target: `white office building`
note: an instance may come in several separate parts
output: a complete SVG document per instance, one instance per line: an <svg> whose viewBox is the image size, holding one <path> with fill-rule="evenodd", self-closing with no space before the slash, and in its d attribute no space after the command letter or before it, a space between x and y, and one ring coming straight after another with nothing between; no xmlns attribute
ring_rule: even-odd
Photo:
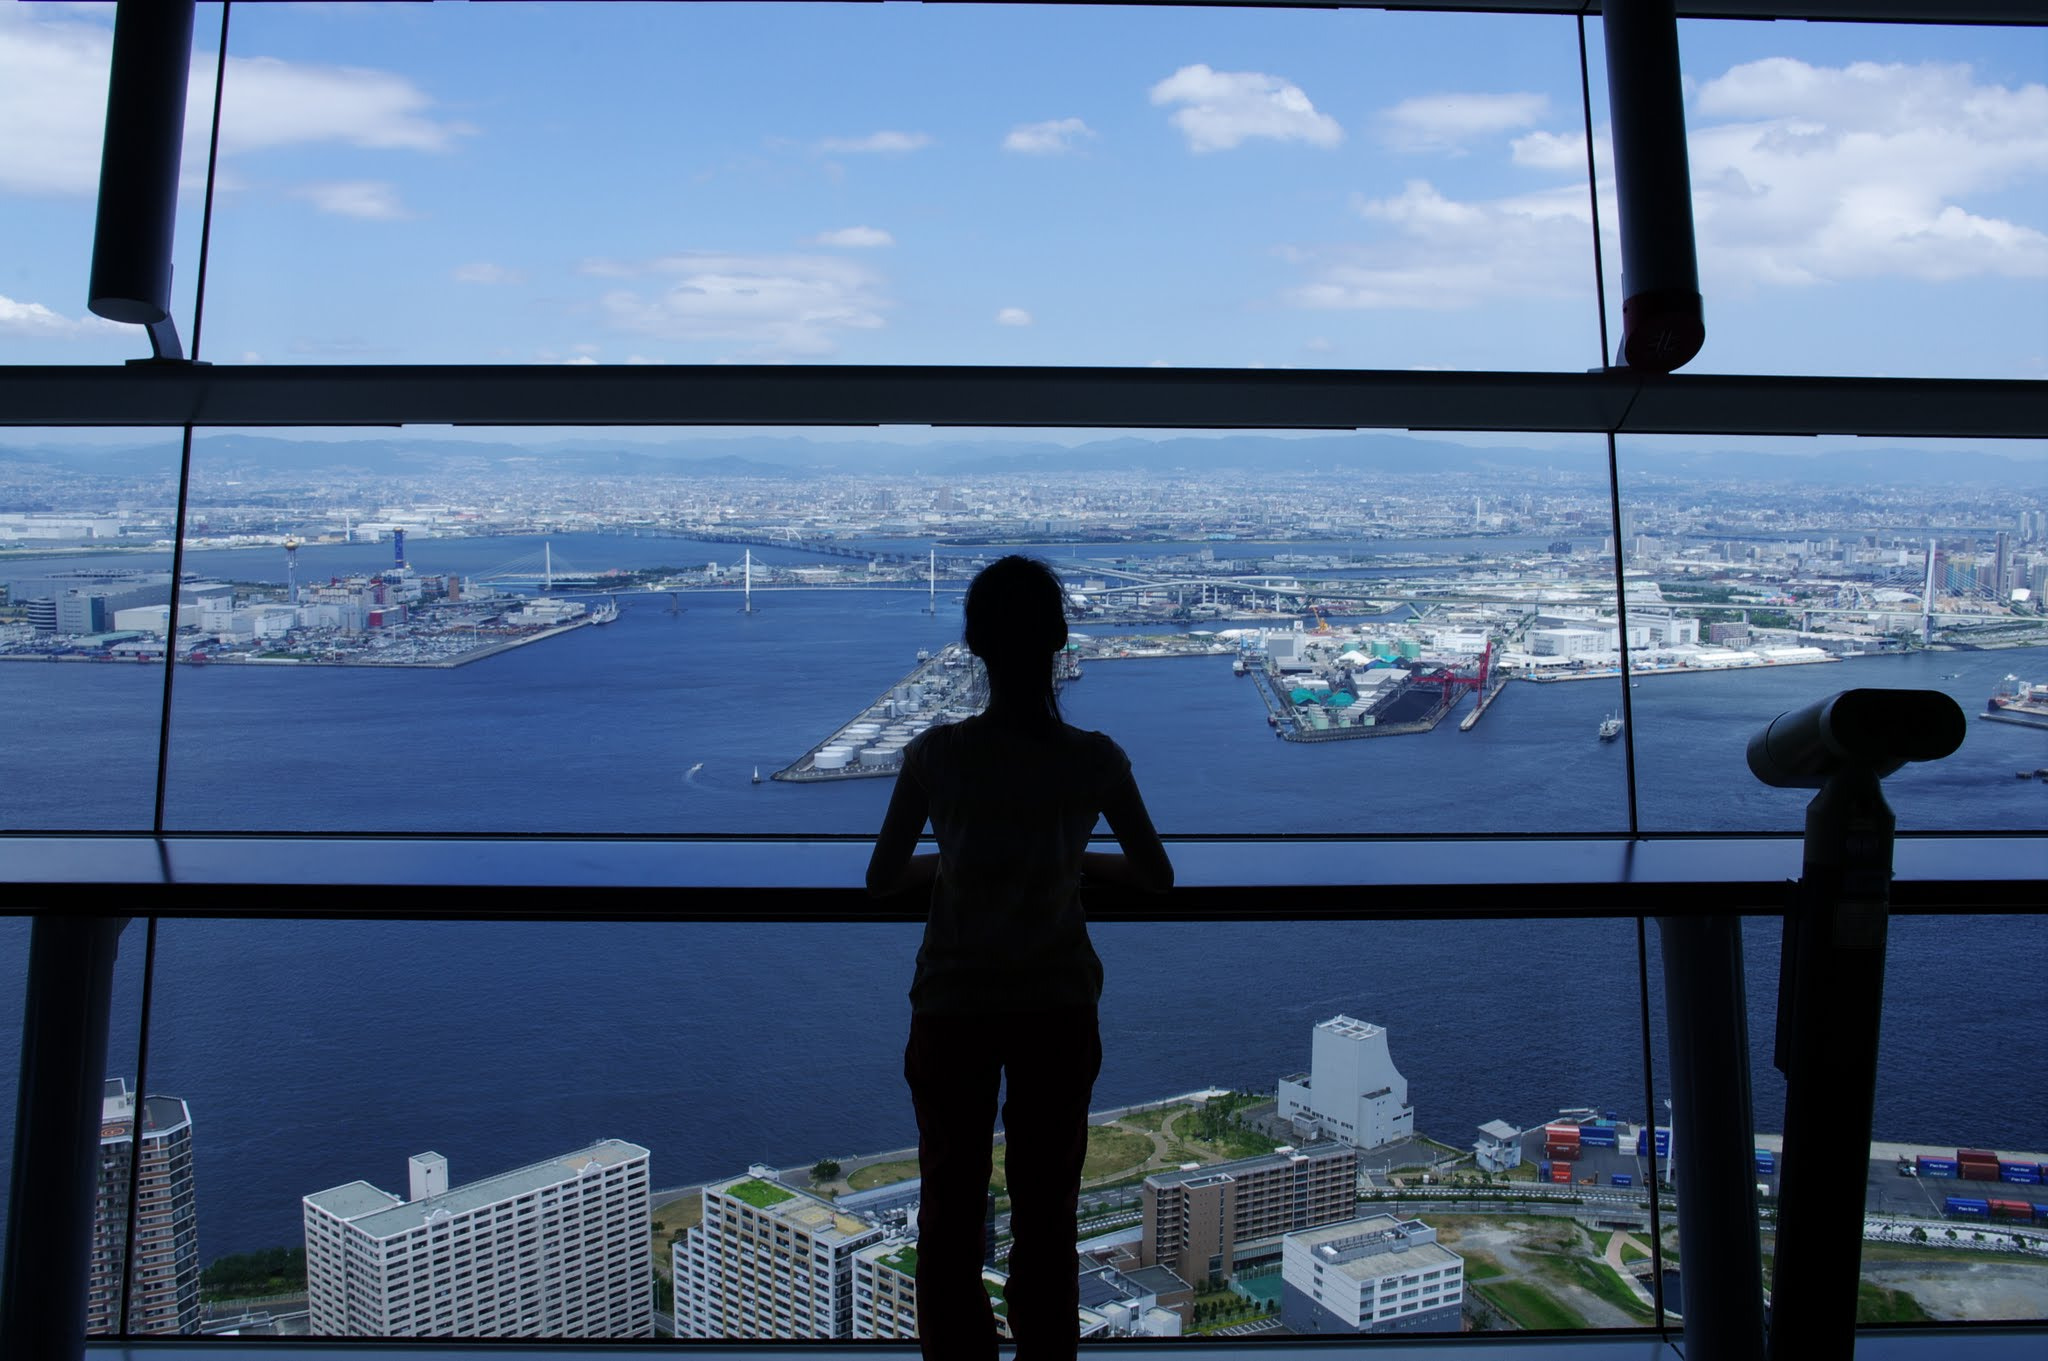
<svg viewBox="0 0 2048 1361"><path fill-rule="evenodd" d="M320 1336L376 1336L623 1338L653 1336L653 1279L646 1260L650 1229L650 1156L647 1148L612 1138L580 1150L450 1189L447 1158L430 1151L410 1158L409 1196L403 1199L360 1180L303 1197L310 1332Z"/></svg>
<svg viewBox="0 0 2048 1361"><path fill-rule="evenodd" d="M1392 1064L1386 1029L1341 1014L1315 1026L1312 1036L1311 1071L1281 1078L1278 1087L1278 1115L1294 1124L1295 1132L1304 1142L1317 1138L1333 1139L1366 1150L1380 1147L1414 1135L1414 1112L1408 1101L1408 1083Z"/></svg>
<svg viewBox="0 0 2048 1361"><path fill-rule="evenodd" d="M844 1212L824 1200L774 1182L772 1170L756 1166L746 1175L705 1186L702 1221L676 1243L672 1256L676 1336L697 1339L741 1338L756 1339L851 1338L854 1333L854 1260L859 1250L882 1239L884 1230L872 1220Z"/></svg>
<svg viewBox="0 0 2048 1361"><path fill-rule="evenodd" d="M1402 1220L1382 1214L1290 1234L1283 1240L1281 1320L1286 1329L1299 1335L1386 1332L1459 1332L1463 1295L1462 1258L1436 1242L1436 1231L1418 1220Z"/></svg>

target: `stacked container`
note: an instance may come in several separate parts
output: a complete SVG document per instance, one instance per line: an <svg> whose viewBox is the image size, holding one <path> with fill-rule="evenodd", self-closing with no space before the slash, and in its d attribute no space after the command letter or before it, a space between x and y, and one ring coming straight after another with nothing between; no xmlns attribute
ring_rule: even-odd
<svg viewBox="0 0 2048 1361"><path fill-rule="evenodd" d="M1544 1135L1546 1153L1553 1160L1574 1160L1578 1157L1581 1145L1581 1130L1577 1125L1554 1124L1546 1126Z"/></svg>
<svg viewBox="0 0 2048 1361"><path fill-rule="evenodd" d="M1579 1141L1582 1147L1613 1149L1618 1148L1618 1133L1612 1126L1593 1125L1581 1127L1579 1131Z"/></svg>
<svg viewBox="0 0 2048 1361"><path fill-rule="evenodd" d="M1958 1148L1956 1158L1960 1177L1964 1179L1986 1181L1999 1181L1999 1163L1995 1153L1988 1150Z"/></svg>
<svg viewBox="0 0 2048 1361"><path fill-rule="evenodd" d="M1767 1176L1775 1173L1775 1156L1770 1150L1755 1149L1755 1166L1757 1174Z"/></svg>
<svg viewBox="0 0 2048 1361"><path fill-rule="evenodd" d="M2030 1163L2017 1162L2001 1162L1999 1180L2007 1183L2029 1185L2040 1184L2039 1165Z"/></svg>
<svg viewBox="0 0 2048 1361"><path fill-rule="evenodd" d="M1569 1185L1572 1181L1572 1164L1565 1161L1551 1164L1550 1180L1552 1183Z"/></svg>
<svg viewBox="0 0 2048 1361"><path fill-rule="evenodd" d="M1670 1154L1670 1131L1668 1127L1656 1127L1654 1132L1656 1157L1660 1159L1667 1159ZM1646 1126L1638 1129L1636 1141L1635 1154L1639 1157L1649 1157L1651 1132Z"/></svg>
<svg viewBox="0 0 2048 1361"><path fill-rule="evenodd" d="M1927 1178L1955 1179L1958 1173L1958 1165L1955 1159L1937 1157L1928 1155L1918 1155L1915 1160L1916 1169L1919 1176Z"/></svg>

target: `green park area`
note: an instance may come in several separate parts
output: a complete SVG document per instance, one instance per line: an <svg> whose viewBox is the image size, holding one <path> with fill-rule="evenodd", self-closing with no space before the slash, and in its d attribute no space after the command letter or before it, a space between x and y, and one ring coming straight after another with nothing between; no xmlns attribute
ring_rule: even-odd
<svg viewBox="0 0 2048 1361"><path fill-rule="evenodd" d="M767 1209L794 1198L794 1193L756 1178L737 1183L727 1188L727 1194L757 1209Z"/></svg>
<svg viewBox="0 0 2048 1361"><path fill-rule="evenodd" d="M1587 1327L1586 1321L1571 1309L1526 1281L1497 1280L1474 1286L1475 1291L1508 1318L1524 1329L1570 1329Z"/></svg>

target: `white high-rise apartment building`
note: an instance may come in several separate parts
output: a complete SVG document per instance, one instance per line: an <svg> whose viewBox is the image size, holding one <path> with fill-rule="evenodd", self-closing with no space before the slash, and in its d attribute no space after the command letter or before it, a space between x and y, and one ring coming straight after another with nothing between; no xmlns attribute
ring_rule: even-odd
<svg viewBox="0 0 2048 1361"><path fill-rule="evenodd" d="M403 1199L360 1180L307 1196L303 1199L311 1332L318 1335L615 1338L653 1336L653 1282L647 1256L650 1228L650 1153L645 1147L612 1138L574 1152L450 1189L447 1158L429 1152L410 1158L409 1198Z"/></svg>
<svg viewBox="0 0 2048 1361"><path fill-rule="evenodd" d="M141 1100L140 1172L136 1179L135 1258L126 1329L132 1333L197 1333L201 1319L191 1115L183 1099L153 1094ZM128 1201L138 1102L123 1078L105 1081L87 1309L87 1332L99 1335L122 1330L122 1301L127 1272Z"/></svg>
<svg viewBox="0 0 2048 1361"><path fill-rule="evenodd" d="M1341 1014L1317 1025L1312 1034L1311 1072L1282 1078L1278 1087L1278 1115L1293 1122L1300 1138L1332 1138L1365 1149L1377 1148L1414 1135L1414 1114L1408 1100L1408 1083L1391 1062L1386 1029Z"/></svg>
<svg viewBox="0 0 2048 1361"><path fill-rule="evenodd" d="M680 1338L848 1338L854 1336L854 1254L884 1236L880 1224L839 1210L824 1200L773 1182L771 1170L756 1166L745 1176L708 1184L703 1193L703 1220L675 1244L672 1257L676 1335Z"/></svg>

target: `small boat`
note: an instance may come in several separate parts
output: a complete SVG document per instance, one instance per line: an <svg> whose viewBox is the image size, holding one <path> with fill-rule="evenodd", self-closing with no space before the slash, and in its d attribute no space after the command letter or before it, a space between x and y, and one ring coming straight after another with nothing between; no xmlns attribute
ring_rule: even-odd
<svg viewBox="0 0 2048 1361"><path fill-rule="evenodd" d="M1613 740L1619 736L1623 728L1623 720L1618 716L1611 713L1601 721L1598 730L1599 740L1606 741Z"/></svg>
<svg viewBox="0 0 2048 1361"><path fill-rule="evenodd" d="M753 770L751 779L751 783L755 784L759 784L763 781L761 775L758 765Z"/></svg>
<svg viewBox="0 0 2048 1361"><path fill-rule="evenodd" d="M1235 676L1242 677L1247 674L1247 668L1243 658L1239 657L1233 661L1232 671Z"/></svg>
<svg viewBox="0 0 2048 1361"><path fill-rule="evenodd" d="M620 612L615 598L608 597L605 603L599 606L590 613L589 622L594 625L602 625L616 620Z"/></svg>

